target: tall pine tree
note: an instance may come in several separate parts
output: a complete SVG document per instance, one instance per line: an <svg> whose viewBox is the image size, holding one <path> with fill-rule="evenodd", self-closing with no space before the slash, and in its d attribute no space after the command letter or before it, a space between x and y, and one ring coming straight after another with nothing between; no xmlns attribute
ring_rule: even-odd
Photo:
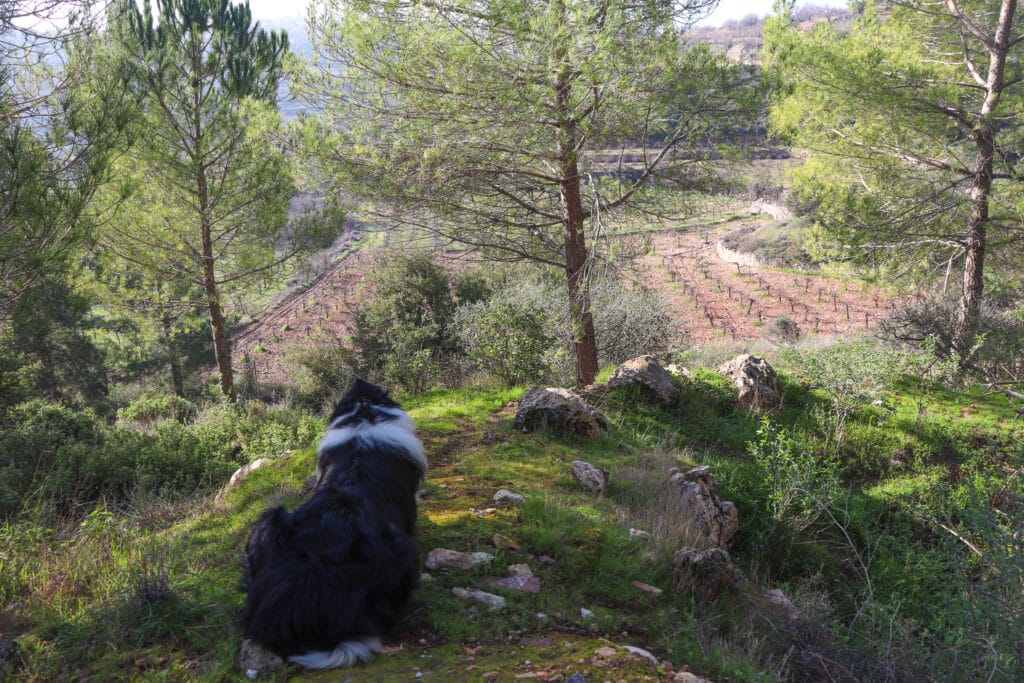
<svg viewBox="0 0 1024 683"><path fill-rule="evenodd" d="M234 398L235 391L224 292L274 268L300 249L287 233L288 200L293 187L283 155L248 134L255 119L277 117L276 102L282 62L288 48L285 34L265 31L253 23L248 3L232 4L227 0L158 0L156 18L149 0L141 8L132 0L114 8L114 34L138 67L133 77L144 102L139 135L129 154L132 185L122 187L122 214L107 226L105 245L118 256L162 278L195 283L204 294L223 395Z"/></svg>

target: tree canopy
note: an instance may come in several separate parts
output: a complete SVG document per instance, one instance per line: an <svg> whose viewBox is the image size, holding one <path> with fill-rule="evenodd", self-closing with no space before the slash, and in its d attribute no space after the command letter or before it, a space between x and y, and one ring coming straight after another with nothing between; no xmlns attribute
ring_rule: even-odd
<svg viewBox="0 0 1024 683"><path fill-rule="evenodd" d="M847 35L825 22L805 32L788 19L793 3L779 3L780 13L766 25L767 59L782 87L771 111L772 126L781 137L809 151L807 162L797 174L797 190L814 211L833 241L861 256L907 268L927 263L940 273L958 267L962 274L953 350L962 355L972 349L983 295L986 256L1007 256L1024 223L1020 120L1024 99L1022 60L1024 38L1015 0L947 0L943 2L868 1Z"/></svg>
<svg viewBox="0 0 1024 683"><path fill-rule="evenodd" d="M708 182L714 171L707 161L721 157L720 145L732 127L753 117L754 89L744 87L742 68L727 65L706 49L685 45L682 29L712 7L713 0L637 3L614 0L510 0L421 2L360 0L349 3L314 3L309 20L315 57L297 71L293 91L313 105L319 116L308 121L304 130L307 147L331 178L369 202L369 210L387 220L425 228L441 239L471 246L492 259L538 261L565 271L576 338L577 383L593 383L598 365L588 285L590 244L612 212L639 207L669 186L692 189Z"/></svg>
<svg viewBox="0 0 1024 683"><path fill-rule="evenodd" d="M266 272L293 256L303 243L303 235L288 233L288 202L294 186L283 154L251 134L255 121L272 127L278 116L275 105L287 40L285 34L262 31L253 21L247 3L231 4L226 0L158 0L156 19L150 1L140 7L130 0L115 8L116 36L135 66L133 81L143 101L139 132L122 167L115 195L122 211L104 230L104 246L111 253L156 278L178 283L183 292L191 285L201 291L208 314L223 395L234 396L234 388L229 333L224 311L224 291Z"/></svg>

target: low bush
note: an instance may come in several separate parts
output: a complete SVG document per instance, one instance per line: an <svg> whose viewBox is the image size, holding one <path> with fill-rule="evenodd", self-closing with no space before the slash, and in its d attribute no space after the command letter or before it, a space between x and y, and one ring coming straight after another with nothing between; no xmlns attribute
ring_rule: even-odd
<svg viewBox="0 0 1024 683"><path fill-rule="evenodd" d="M142 490L162 498L199 494L220 487L237 467L256 458L277 456L285 450L312 445L323 427L321 422L298 410L267 407L257 403L240 405L218 404L199 412L192 424L182 424L171 418L158 421L144 432L127 425L108 426L96 416L44 401L34 401L14 408L21 421L0 432L0 466L5 474L0 480L0 518L8 518L38 503L64 514L103 499L113 506L124 506Z"/></svg>
<svg viewBox="0 0 1024 683"><path fill-rule="evenodd" d="M194 418L196 414L196 407L186 399L172 394L149 391L134 399L126 406L118 410L118 419L143 423L154 423L160 420L169 419L184 423Z"/></svg>

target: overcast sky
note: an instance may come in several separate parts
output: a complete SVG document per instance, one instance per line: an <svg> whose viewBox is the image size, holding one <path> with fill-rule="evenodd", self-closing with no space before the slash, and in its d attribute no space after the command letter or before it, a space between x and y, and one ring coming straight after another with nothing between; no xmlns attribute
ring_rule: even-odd
<svg viewBox="0 0 1024 683"><path fill-rule="evenodd" d="M774 0L721 0L717 9L705 23L715 25L730 19L738 19L751 14L766 15L771 12ZM250 0L250 5L257 19L264 19L292 16L304 16L307 0ZM806 0L797 4L815 4L836 7L848 5L846 0Z"/></svg>

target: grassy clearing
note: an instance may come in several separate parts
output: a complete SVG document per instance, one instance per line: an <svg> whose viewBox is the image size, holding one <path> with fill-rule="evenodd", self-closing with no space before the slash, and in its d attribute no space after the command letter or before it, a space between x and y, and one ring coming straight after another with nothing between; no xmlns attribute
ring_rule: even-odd
<svg viewBox="0 0 1024 683"><path fill-rule="evenodd" d="M768 476L746 453L760 426L759 419L736 412L729 383L712 371L697 369L693 380L676 379L682 398L671 410L650 406L627 389L592 397L614 425L599 439L516 432L509 405L523 390L473 389L430 392L405 401L432 459L420 515L421 554L435 547L495 553L495 565L472 573L436 572L417 592L414 611L388 643L391 651L356 673L368 680L478 680L491 671L499 681L529 673L544 678L580 671L589 679L660 680L670 673L616 647L626 644L645 648L676 668L687 666L713 679L764 680L820 676L822 658L831 658L853 678L948 676L995 673L993 680L1010 680L1023 669L1012 636L1016 616L976 599L975 589L996 590L1015 567L1008 561L993 575L999 545L972 521L984 509L1019 515L1006 469L1020 466L1024 429L1003 397L946 391L904 377L874 406L862 406L850 416L839 455L846 492L826 516L803 528L770 515ZM63 523L33 523L31 514L0 529L0 632L18 638L20 677L43 681L89 677L95 680L238 680L244 676L235 662L240 637L240 553L252 522L268 505L299 505L302 482L315 466L311 449L278 458L220 500L137 501L127 509L69 513ZM751 581L747 590L715 598L675 592L670 555L693 536L678 520L665 479L666 467L708 463L715 470L721 497L738 505L741 523L732 554ZM827 444L816 416L829 407L828 395L784 375L785 408L773 421L811 452ZM604 498L585 494L569 476L569 463L580 458L611 471L611 488ZM487 579L525 562L543 582L539 595L489 589ZM501 593L509 604L497 614L459 600L450 590L460 585ZM763 597L769 587L783 588L804 616L798 625ZM496 507L491 498L502 487L526 495L524 507ZM653 599L633 585L636 580L666 590ZM628 536L630 526L651 531L650 541ZM949 528L984 550L979 559ZM510 539L515 548L495 548L495 533ZM340 680L336 674L305 675L300 680ZM265 677L284 680L296 671Z"/></svg>

